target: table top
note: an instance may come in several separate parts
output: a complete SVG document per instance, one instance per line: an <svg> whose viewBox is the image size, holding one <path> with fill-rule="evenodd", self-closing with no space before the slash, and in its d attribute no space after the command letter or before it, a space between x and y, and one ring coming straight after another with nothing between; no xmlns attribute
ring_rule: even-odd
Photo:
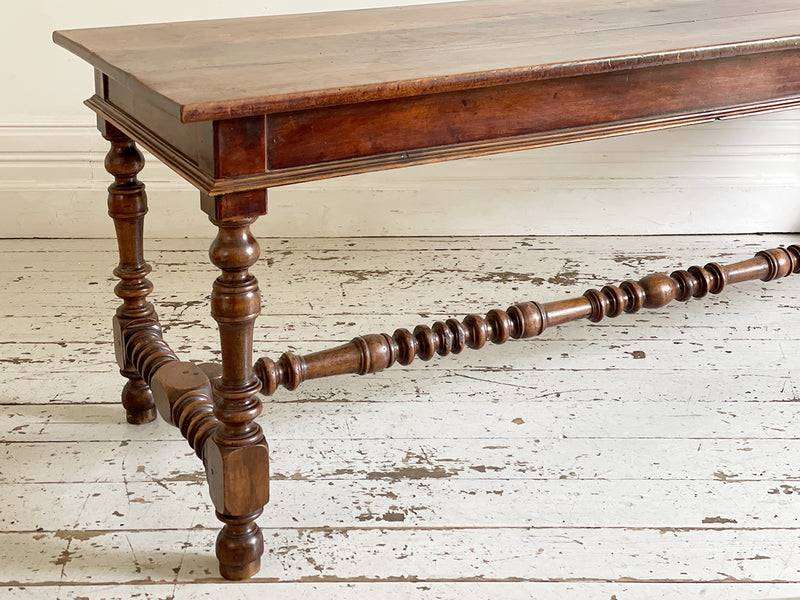
<svg viewBox="0 0 800 600"><path fill-rule="evenodd" d="M363 10L56 31L53 40L121 83L146 91L154 102L184 122L205 121L432 93L566 76L610 72L636 67L678 63L800 47L800 3L793 0L576 0L475 0L437 4Z"/></svg>

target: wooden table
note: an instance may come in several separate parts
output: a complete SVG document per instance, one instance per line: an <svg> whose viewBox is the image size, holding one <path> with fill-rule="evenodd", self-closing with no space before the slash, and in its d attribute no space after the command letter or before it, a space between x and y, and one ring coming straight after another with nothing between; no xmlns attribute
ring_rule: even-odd
<svg viewBox="0 0 800 600"><path fill-rule="evenodd" d="M261 307L258 283L249 270L258 260L259 247L248 226L267 211L267 188L310 180L659 129L800 107L800 8L795 0L624 0L611 4L603 0L481 0L385 9L62 31L54 33L54 40L95 67L95 94L86 103L98 116L98 128L111 145L105 164L113 179L107 203L116 227L120 257L116 294L123 301L114 318L115 348L121 372L128 380L121 397L130 423L153 421L157 411L180 430L204 462L217 515L224 524L216 548L223 577L242 580L258 572L264 539L255 522L269 498L268 447L256 418L262 408L257 392L272 394L280 384L293 390L306 379L344 373L369 373L400 363L540 334L548 327L585 317L593 321L721 291L726 285L753 279L769 280L800 272L800 247L769 249L734 265L711 264L588 291L581 297L549 303L523 302L509 308L388 334L362 336L343 346L301 357L287 352L278 360L252 360L253 325ZM199 189L202 207L218 230L209 258L222 271L212 287L211 312L220 327L222 369L180 361L163 339L154 307L146 298L152 289L141 243L147 199L137 175L144 165L137 141Z"/></svg>

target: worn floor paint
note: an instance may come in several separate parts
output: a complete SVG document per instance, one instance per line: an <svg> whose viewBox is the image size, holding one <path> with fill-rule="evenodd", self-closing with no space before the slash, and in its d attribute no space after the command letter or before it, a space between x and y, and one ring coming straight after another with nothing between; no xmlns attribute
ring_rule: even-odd
<svg viewBox="0 0 800 600"><path fill-rule="evenodd" d="M592 325L584 321L549 330L539 339L494 346L361 378L348 376L307 383L294 393L282 389L265 401L261 421L271 445L272 500L260 521L267 545L262 570L253 581L231 584L218 578L212 548L217 529L201 465L177 430L162 422L136 427L127 424L117 399L121 386L108 329L113 307L114 243L109 240L0 240L0 371L5 384L0 399L0 598L84 600L119 598L178 600L213 598L438 598L735 599L800 598L800 410L798 406L800 339L800 278L739 284L721 295ZM732 263L761 249L800 241L790 236L341 239L262 240L262 261L253 269L263 285L263 313L257 325L256 355L315 351L362 334L393 330L528 300L549 301L582 294L587 288L715 260ZM215 327L205 304L215 272L207 263L206 243L195 240L150 240L147 245L156 302L170 344L186 360L218 360Z"/></svg>

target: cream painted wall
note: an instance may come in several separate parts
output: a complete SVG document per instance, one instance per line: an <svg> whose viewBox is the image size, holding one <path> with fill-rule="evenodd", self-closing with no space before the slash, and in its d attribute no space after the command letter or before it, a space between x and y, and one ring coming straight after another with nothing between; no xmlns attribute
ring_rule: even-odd
<svg viewBox="0 0 800 600"><path fill-rule="evenodd" d="M259 222L258 234L299 236L338 235L568 234L619 233L785 231L800 229L800 110L775 115L514 154L379 173L271 190L270 215ZM104 213L106 178L102 165L106 145L93 128L93 115L81 104L93 87L91 68L49 41L53 29L175 20L213 18L422 3L402 0L261 0L198 1L191 3L139 0L132 5L109 1L63 2L40 0L7 5L0 27L0 78L5 88L0 97L0 237L62 236L108 236L113 232ZM150 191L151 207L148 235L210 236L211 228L198 209L197 192L152 158L142 175Z"/></svg>

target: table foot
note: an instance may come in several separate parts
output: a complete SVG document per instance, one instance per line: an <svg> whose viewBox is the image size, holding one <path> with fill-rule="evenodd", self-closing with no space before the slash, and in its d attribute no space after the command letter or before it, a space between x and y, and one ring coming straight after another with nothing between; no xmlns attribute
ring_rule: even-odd
<svg viewBox="0 0 800 600"><path fill-rule="evenodd" d="M216 554L219 561L220 573L224 578L231 580L241 580L249 578L256 574L260 568L260 558L263 553L264 547L263 535L255 520L261 513L261 509L257 513L243 517L231 517L217 513L217 517L225 523L217 538L216 545Z"/></svg>
<svg viewBox="0 0 800 600"><path fill-rule="evenodd" d="M146 382L139 377L135 376L129 378L122 391L122 402L123 406L126 410L126 418L128 423L136 425L152 422L156 419L157 413L152 392Z"/></svg>

